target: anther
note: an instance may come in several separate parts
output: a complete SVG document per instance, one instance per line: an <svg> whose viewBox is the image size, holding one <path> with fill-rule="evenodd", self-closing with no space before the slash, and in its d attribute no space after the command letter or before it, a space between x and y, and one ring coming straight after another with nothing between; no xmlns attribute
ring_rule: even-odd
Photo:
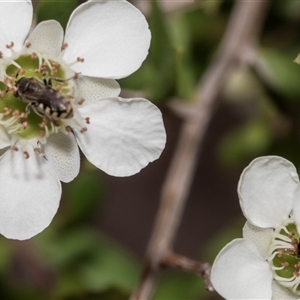
<svg viewBox="0 0 300 300"><path fill-rule="evenodd" d="M67 132L71 132L72 130L73 129L69 126L66 126L65 128Z"/></svg>
<svg viewBox="0 0 300 300"><path fill-rule="evenodd" d="M82 128L81 128L80 132L83 133L87 131L87 129L88 128L84 127Z"/></svg>
<svg viewBox="0 0 300 300"><path fill-rule="evenodd" d="M33 60L37 58L38 56L34 51L31 55L31 59Z"/></svg>
<svg viewBox="0 0 300 300"><path fill-rule="evenodd" d="M66 43L64 43L61 48L62 51L66 49L68 46L68 44Z"/></svg>
<svg viewBox="0 0 300 300"><path fill-rule="evenodd" d="M42 152L41 148L34 148L34 152L38 154L41 154Z"/></svg>
<svg viewBox="0 0 300 300"><path fill-rule="evenodd" d="M20 111L16 109L17 110L14 110L12 114L14 116L12 117L18 118L20 115Z"/></svg>
<svg viewBox="0 0 300 300"><path fill-rule="evenodd" d="M282 257L283 253L283 251L282 250L278 250L277 257L280 257L278 258Z"/></svg>
<svg viewBox="0 0 300 300"><path fill-rule="evenodd" d="M23 121L25 122L22 122L22 125L24 129L28 128L28 124L29 125L27 121Z"/></svg>
<svg viewBox="0 0 300 300"><path fill-rule="evenodd" d="M11 147L12 150L17 151L20 149L14 145L12 146Z"/></svg>
<svg viewBox="0 0 300 300"><path fill-rule="evenodd" d="M28 40L25 44L25 45L28 49L31 45L31 44Z"/></svg>
<svg viewBox="0 0 300 300"><path fill-rule="evenodd" d="M14 42L9 43L11 44L6 45L7 50L8 49L10 49L14 46Z"/></svg>
<svg viewBox="0 0 300 300"><path fill-rule="evenodd" d="M3 57L3 54L0 50L0 59L4 58Z"/></svg>
<svg viewBox="0 0 300 300"><path fill-rule="evenodd" d="M77 57L77 62L79 62L83 63L84 62L84 58Z"/></svg>
<svg viewBox="0 0 300 300"><path fill-rule="evenodd" d="M84 97L83 99L82 97L80 100L79 98L78 105L82 105L85 101Z"/></svg>
<svg viewBox="0 0 300 300"><path fill-rule="evenodd" d="M11 93L16 93L17 91L17 87L15 86L11 86L13 87L9 88L9 91L13 92Z"/></svg>
<svg viewBox="0 0 300 300"><path fill-rule="evenodd" d="M289 232L288 235L288 237L292 238L295 234L294 232Z"/></svg>
<svg viewBox="0 0 300 300"><path fill-rule="evenodd" d="M42 122L38 124L40 128L44 128L45 127L47 123L46 119L42 119L44 120Z"/></svg>
<svg viewBox="0 0 300 300"><path fill-rule="evenodd" d="M75 72L73 78L74 80L78 79L78 78L80 74L79 72ZM85 61L84 60L83 58L81 62ZM78 61L78 58L77 59Z"/></svg>
<svg viewBox="0 0 300 300"><path fill-rule="evenodd" d="M39 134L41 138L45 137L46 134L45 131L40 131Z"/></svg>
<svg viewBox="0 0 300 300"><path fill-rule="evenodd" d="M23 152L24 154L25 159L28 159L30 156L28 152L26 151Z"/></svg>
<svg viewBox="0 0 300 300"><path fill-rule="evenodd" d="M283 262L280 264L284 267L288 267L289 265L289 263L287 262Z"/></svg>
<svg viewBox="0 0 300 300"><path fill-rule="evenodd" d="M6 91L0 91L0 97L4 97L6 95Z"/></svg>
<svg viewBox="0 0 300 300"><path fill-rule="evenodd" d="M63 84L57 84L56 87L57 90L61 91L63 88L64 87Z"/></svg>
<svg viewBox="0 0 300 300"><path fill-rule="evenodd" d="M90 117L86 117L85 119L87 124L90 124Z"/></svg>
<svg viewBox="0 0 300 300"><path fill-rule="evenodd" d="M5 117L11 114L12 110L8 108L3 114L4 118Z"/></svg>
<svg viewBox="0 0 300 300"><path fill-rule="evenodd" d="M28 116L24 113L26 112L22 112L20 115L21 118L24 119Z"/></svg>
<svg viewBox="0 0 300 300"><path fill-rule="evenodd" d="M56 68L58 68L62 65L59 63L54 61L50 63Z"/></svg>
<svg viewBox="0 0 300 300"><path fill-rule="evenodd" d="M24 75L26 73L25 70L19 68L17 72L17 74L22 75Z"/></svg>

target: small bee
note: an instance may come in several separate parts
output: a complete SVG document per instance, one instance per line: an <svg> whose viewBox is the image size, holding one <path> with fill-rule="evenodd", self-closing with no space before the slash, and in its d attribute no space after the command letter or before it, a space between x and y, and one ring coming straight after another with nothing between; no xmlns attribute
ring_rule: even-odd
<svg viewBox="0 0 300 300"><path fill-rule="evenodd" d="M14 83L17 89L14 93L14 96L18 98L24 102L28 104L26 108L26 112L28 115L30 107L40 116L48 119L55 124L62 119L68 119L73 117L73 109L70 101L67 96L61 93L57 90L52 87L51 77L48 80L44 78L42 82L37 79L33 77L22 77ZM53 79L59 81L64 82L64 80L60 79Z"/></svg>

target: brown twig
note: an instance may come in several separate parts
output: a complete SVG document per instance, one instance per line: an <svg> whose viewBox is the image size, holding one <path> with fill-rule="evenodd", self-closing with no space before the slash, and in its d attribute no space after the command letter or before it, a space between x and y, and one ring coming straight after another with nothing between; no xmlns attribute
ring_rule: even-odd
<svg viewBox="0 0 300 300"><path fill-rule="evenodd" d="M163 267L167 267L179 269L186 272L191 272L203 277L205 282L205 286L207 290L212 291L214 290L210 282L210 276L211 266L207 263L203 263L196 261L190 259L184 256L169 252L170 253L166 253L164 257L162 257L162 260L160 265Z"/></svg>
<svg viewBox="0 0 300 300"><path fill-rule="evenodd" d="M251 63L248 58L252 59L255 52L257 40L268 5L268 1L237 1L234 7L225 33L220 45L219 50L215 58L207 69L198 86L196 100L190 115L184 114L187 116L181 131L177 147L165 181L162 190L160 206L154 226L151 238L148 245L144 270L139 283L132 295L130 300L142 300L149 299L155 286L161 264L166 254L171 252L173 243L182 215L201 148L204 136L206 132L209 122L218 103L218 97L222 89L226 77L232 66L239 62L244 62Z"/></svg>

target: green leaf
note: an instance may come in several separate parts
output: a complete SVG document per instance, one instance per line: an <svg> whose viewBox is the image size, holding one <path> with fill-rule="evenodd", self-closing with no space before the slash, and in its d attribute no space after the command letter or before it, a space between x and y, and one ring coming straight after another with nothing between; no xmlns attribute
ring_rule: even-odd
<svg viewBox="0 0 300 300"><path fill-rule="evenodd" d="M152 35L151 48L150 46L148 61L151 65L151 76L149 84L149 95L150 99L162 99L166 97L170 94L174 86L175 77L175 53L170 34L170 26L168 18L161 10L157 1L151 1L152 12L149 24Z"/></svg>
<svg viewBox="0 0 300 300"><path fill-rule="evenodd" d="M61 219L64 225L73 225L84 222L87 220L91 219L95 212L99 212L99 209L104 202L105 190L105 186L98 171L86 171L80 173L74 180L66 185L64 185L64 189L62 203L63 206L62 209L64 211Z"/></svg>
<svg viewBox="0 0 300 300"><path fill-rule="evenodd" d="M231 166L235 165L235 166L246 163L251 159L264 153L265 153L270 146L272 142L272 133L271 128L267 125L265 121L255 119L250 121L244 125L239 127L229 134L225 136L221 142L219 150L219 155L223 163Z"/></svg>
<svg viewBox="0 0 300 300"><path fill-rule="evenodd" d="M59 235L54 232L38 236L35 241L41 255L43 256L44 262L57 272L59 279L53 295L54 299L66 297L79 293L94 292L98 293L106 292L110 289L119 289L127 293L133 288L138 278L139 270L138 265L134 257L126 250L111 239L101 234L96 234L86 229L81 228L70 231L64 231Z"/></svg>
<svg viewBox="0 0 300 300"><path fill-rule="evenodd" d="M207 292L204 287L203 278L200 277L194 274L177 271L174 271L170 274L165 275L158 285L153 296L153 300L164 300L168 299L173 300L185 300L204 299L207 295L211 296L211 293Z"/></svg>
<svg viewBox="0 0 300 300"><path fill-rule="evenodd" d="M52 1L54 0L41 0L37 11L37 21L39 22L52 19L56 20L65 28L67 24L69 17L78 4L78 1L76 0Z"/></svg>
<svg viewBox="0 0 300 300"><path fill-rule="evenodd" d="M293 56L276 50L270 49L262 49L260 53L259 59L255 67L255 71L259 78L272 89L283 97L285 97L286 101L299 102L300 94L300 87L299 83L300 73L300 66L293 62L294 58Z"/></svg>
<svg viewBox="0 0 300 300"><path fill-rule="evenodd" d="M110 300L125 300L129 299L130 295L129 293L120 289L115 288L111 288L107 290L102 292L85 292L68 295L60 299L63 300L97 300L101 299Z"/></svg>

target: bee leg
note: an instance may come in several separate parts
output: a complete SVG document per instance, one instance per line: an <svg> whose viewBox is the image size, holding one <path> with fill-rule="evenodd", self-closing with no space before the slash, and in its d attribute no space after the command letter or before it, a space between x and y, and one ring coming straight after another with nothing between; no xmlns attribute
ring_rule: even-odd
<svg viewBox="0 0 300 300"><path fill-rule="evenodd" d="M26 118L27 118L30 112L30 107L32 104L33 103L28 103L25 110L25 111L26 112L21 114L20 123L22 123L26 122Z"/></svg>
<svg viewBox="0 0 300 300"><path fill-rule="evenodd" d="M28 103L25 110L26 118L30 113L30 107L34 105L33 103L35 102L30 102L32 103Z"/></svg>
<svg viewBox="0 0 300 300"><path fill-rule="evenodd" d="M48 80L45 78L43 78L43 81L46 87L52 87L52 82L50 78Z"/></svg>
<svg viewBox="0 0 300 300"><path fill-rule="evenodd" d="M59 78L55 77L48 77L50 78L48 79L51 83L51 79L52 80L63 83L73 79L77 79L77 78L79 74L80 73L75 73L75 75L66 79Z"/></svg>

